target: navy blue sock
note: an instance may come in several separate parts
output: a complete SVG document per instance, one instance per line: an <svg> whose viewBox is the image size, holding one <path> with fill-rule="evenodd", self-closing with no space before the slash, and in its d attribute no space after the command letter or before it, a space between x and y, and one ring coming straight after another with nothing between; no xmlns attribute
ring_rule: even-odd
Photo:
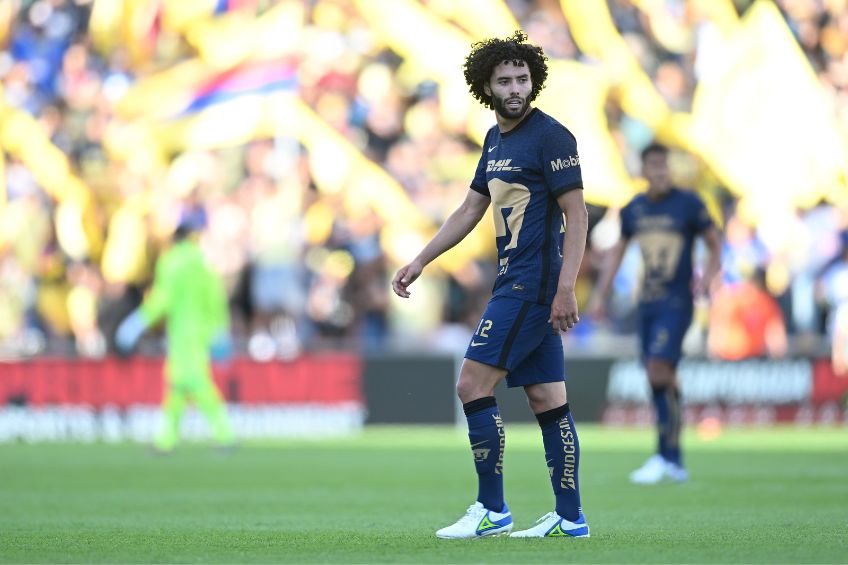
<svg viewBox="0 0 848 565"><path fill-rule="evenodd" d="M680 444L680 434L682 421L680 397L679 393L673 386L652 386L654 407L655 405L658 436L658 452L664 459L679 464L681 463Z"/></svg>
<svg viewBox="0 0 848 565"><path fill-rule="evenodd" d="M682 405L680 391L675 387L671 387L668 395L668 399L670 418L667 451L666 459L682 466L682 458L680 441L683 419Z"/></svg>
<svg viewBox="0 0 848 565"><path fill-rule="evenodd" d="M491 396L471 401L463 405L468 424L468 433L478 477L478 499L487 509L497 512L501 512L504 506L503 483L503 455L505 438L503 425L496 402L495 397Z"/></svg>
<svg viewBox="0 0 848 565"><path fill-rule="evenodd" d="M535 415L541 428L546 457L552 485L556 501L556 512L562 517L570 521L578 520L581 509L578 473L580 454L579 443L573 419L567 402L563 406Z"/></svg>
<svg viewBox="0 0 848 565"><path fill-rule="evenodd" d="M664 458L668 459L668 443L669 429L668 425L670 416L667 392L668 386L652 386L653 400L656 417L656 424L658 435L658 441L657 452Z"/></svg>

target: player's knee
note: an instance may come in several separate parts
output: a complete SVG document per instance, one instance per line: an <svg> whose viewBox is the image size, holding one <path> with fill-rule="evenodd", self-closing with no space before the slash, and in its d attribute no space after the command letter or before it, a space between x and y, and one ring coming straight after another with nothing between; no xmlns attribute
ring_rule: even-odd
<svg viewBox="0 0 848 565"><path fill-rule="evenodd" d="M527 396L527 401L529 406L534 413L538 413L547 410L550 403L550 398L541 391L533 388L534 387L526 387L525 392Z"/></svg>
<svg viewBox="0 0 848 565"><path fill-rule="evenodd" d="M675 384L676 376L676 372L673 364L664 360L651 360L647 363L646 370L649 382L652 387L662 387L666 388Z"/></svg>
<svg viewBox="0 0 848 565"><path fill-rule="evenodd" d="M485 386L477 380L471 377L465 375L461 375L456 387L457 394L460 400L464 403L470 402L477 399L493 395L493 390L489 387Z"/></svg>
<svg viewBox="0 0 848 565"><path fill-rule="evenodd" d="M531 410L534 414L538 414L546 411L552 409L549 404L552 404L545 399L535 399L528 396L527 401L529 406Z"/></svg>
<svg viewBox="0 0 848 565"><path fill-rule="evenodd" d="M464 404L465 403L481 398L494 395L494 389L498 382L502 379L503 375L499 374L500 370L479 363L467 361L463 365L461 369L459 378L456 386L457 394Z"/></svg>
<svg viewBox="0 0 848 565"><path fill-rule="evenodd" d="M567 402L567 397L565 387L562 383L546 383L523 387L527 398L528 404L532 412L536 414L557 408L563 405Z"/></svg>
<svg viewBox="0 0 848 565"><path fill-rule="evenodd" d="M471 371L462 371L459 376L459 380L456 384L456 394L463 403L470 402L486 396L494 396L495 392L495 387L491 380L482 378Z"/></svg>

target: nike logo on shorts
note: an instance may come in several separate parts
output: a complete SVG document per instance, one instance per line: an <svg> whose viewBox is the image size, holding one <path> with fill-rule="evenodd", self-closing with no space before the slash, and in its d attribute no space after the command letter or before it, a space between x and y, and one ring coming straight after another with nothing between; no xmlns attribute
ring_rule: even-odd
<svg viewBox="0 0 848 565"><path fill-rule="evenodd" d="M487 342L476 342L472 340L471 344L471 347L475 347L479 346L486 345Z"/></svg>

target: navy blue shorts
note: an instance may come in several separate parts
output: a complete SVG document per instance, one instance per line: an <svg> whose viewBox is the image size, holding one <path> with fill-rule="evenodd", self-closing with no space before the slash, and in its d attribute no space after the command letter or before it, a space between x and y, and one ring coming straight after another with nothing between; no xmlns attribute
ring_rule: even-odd
<svg viewBox="0 0 848 565"><path fill-rule="evenodd" d="M639 310L639 334L643 362L652 359L664 359L676 366L681 359L683 340L692 321L693 313L693 305L689 304L669 304L642 306Z"/></svg>
<svg viewBox="0 0 848 565"><path fill-rule="evenodd" d="M553 329L548 321L551 307L508 297L493 297L489 302L465 354L464 358L507 370L506 380L508 387L565 381L564 357L561 337Z"/></svg>

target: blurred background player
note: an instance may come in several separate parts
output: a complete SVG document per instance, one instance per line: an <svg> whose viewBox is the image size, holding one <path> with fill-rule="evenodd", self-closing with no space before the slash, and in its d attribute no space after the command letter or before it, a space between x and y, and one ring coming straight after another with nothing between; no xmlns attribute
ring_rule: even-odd
<svg viewBox="0 0 848 565"><path fill-rule="evenodd" d="M695 194L673 187L668 164L668 148L653 142L641 152L642 174L649 184L646 192L633 198L621 211L621 238L610 251L600 275L596 291L590 302L589 311L594 318L606 316L606 302L614 275L620 266L628 245L632 239L638 240L643 262L643 276L639 308L639 334L641 354L653 395L658 435L657 453L648 459L645 464L630 475L631 482L649 485L666 479L681 482L689 478L682 462L680 440L683 413L676 369L682 353L682 343L693 317L693 296L704 296L721 267L720 258L721 243L719 231L714 225L704 204ZM702 277L695 277L693 269L693 246L697 236L702 236L709 251Z"/></svg>
<svg viewBox="0 0 848 565"><path fill-rule="evenodd" d="M175 231L172 245L157 261L153 285L142 305L127 317L118 328L115 340L117 348L126 354L133 349L144 331L164 318L167 338L167 353L164 372L166 386L162 406L163 422L154 442L155 449L165 452L172 451L178 440L180 422L188 402L193 401L209 421L215 441L225 448L234 444L234 435L223 400L212 379L210 358L223 359L229 357L232 348L229 336L229 317L227 300L221 280L208 264L199 246L192 237L196 223L185 219Z"/></svg>
<svg viewBox="0 0 848 565"><path fill-rule="evenodd" d="M492 39L474 44L465 64L465 78L472 94L484 105L495 110L497 124L488 130L473 181L464 201L413 261L400 269L392 280L396 295L409 298L408 286L419 277L424 267L467 236L493 204L499 270L491 298L466 351L457 386L467 420L478 480L478 498L457 522L436 532L439 538L468 538L509 533L514 524L503 494L504 428L493 390L505 376L509 387L523 387L541 428L546 457L556 500L556 510L543 516L533 528L511 534L517 537L589 537L589 531L580 503L578 474L579 444L566 396L563 347L559 333L573 328L579 320L574 286L585 248L588 223L579 158L575 139L569 130L547 114L530 106L547 79L547 59L541 48L525 42L528 37L520 31L506 39ZM564 230L563 212L569 229Z"/></svg>

